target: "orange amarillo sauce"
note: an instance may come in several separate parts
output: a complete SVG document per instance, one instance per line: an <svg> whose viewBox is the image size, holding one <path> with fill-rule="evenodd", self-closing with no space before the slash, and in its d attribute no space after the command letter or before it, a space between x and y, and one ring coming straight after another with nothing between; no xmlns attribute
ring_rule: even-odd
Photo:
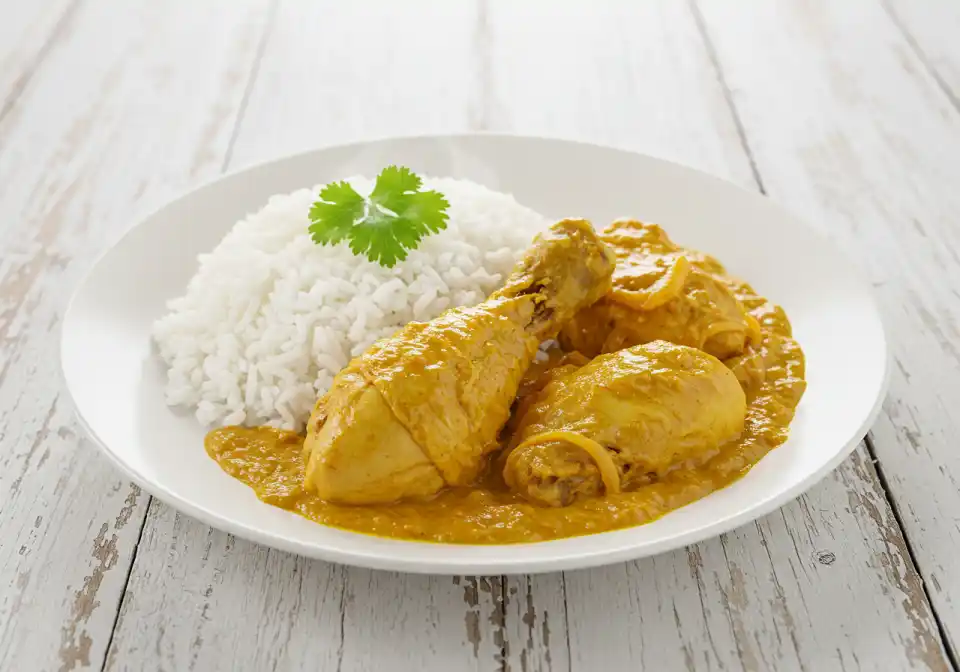
<svg viewBox="0 0 960 672"><path fill-rule="evenodd" d="M674 471L657 483L633 491L581 499L564 508L549 508L532 504L508 491L495 475L473 488L449 488L428 500L366 506L342 506L329 503L303 490L302 434L265 427L228 427L211 431L205 442L207 452L225 472L252 488L261 501L296 513L317 523L376 536L421 541L472 544L506 544L549 540L614 530L643 524L699 499L739 479L767 453L785 441L794 412L805 387L803 353L790 337L790 324L782 310L765 300L745 285L740 288L740 298L762 326L763 342L750 346L744 356L728 361L746 391L748 407L745 429L739 440L725 445L717 456L697 468Z"/></svg>

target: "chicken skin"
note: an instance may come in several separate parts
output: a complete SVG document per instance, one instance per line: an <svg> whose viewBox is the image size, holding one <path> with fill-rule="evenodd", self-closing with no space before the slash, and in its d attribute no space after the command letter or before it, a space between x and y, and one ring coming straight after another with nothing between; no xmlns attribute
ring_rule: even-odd
<svg viewBox="0 0 960 672"><path fill-rule="evenodd" d="M740 354L751 340L759 339L759 325L736 296L733 285L719 262L708 255L675 245L659 226L628 219L614 221L600 237L614 249L618 259L611 292L600 301L577 314L561 331L560 340L566 350L575 350L591 357L659 339L700 349L722 359Z"/></svg>
<svg viewBox="0 0 960 672"><path fill-rule="evenodd" d="M318 402L308 423L304 448L306 489L333 503L368 504L431 496L447 485L471 485L483 470L488 455L498 447L497 436L507 420L522 378L542 341L555 337L563 324L610 290L615 257L585 220L562 220L537 238L502 288L476 307L451 309L428 323L411 322L391 337L378 341L337 375L330 390Z"/></svg>
<svg viewBox="0 0 960 672"><path fill-rule="evenodd" d="M536 503L552 506L567 506L578 497L626 491L657 481L675 469L696 467L716 455L725 443L737 439L743 430L746 412L746 398L736 375L715 357L693 348L662 341L656 341L598 357L582 367L571 366L548 382L526 409L519 421L504 461L503 478L511 490Z"/></svg>

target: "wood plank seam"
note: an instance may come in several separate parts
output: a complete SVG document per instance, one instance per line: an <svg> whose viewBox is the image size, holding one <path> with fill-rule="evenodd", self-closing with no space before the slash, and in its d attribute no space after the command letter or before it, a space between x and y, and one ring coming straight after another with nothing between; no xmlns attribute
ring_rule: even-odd
<svg viewBox="0 0 960 672"><path fill-rule="evenodd" d="M766 195L766 189L751 147L747 139L745 129L739 111L734 102L731 90L719 61L719 58L714 45L708 35L705 21L695 0L687 0L690 11L702 40L705 51L713 67L736 130L740 143L747 158L753 178L760 193Z"/></svg>
<svg viewBox="0 0 960 672"><path fill-rule="evenodd" d="M490 105L492 98L493 86L491 68L490 43L491 37L488 0L477 0L476 11L476 26L473 37L477 54L477 61L478 101L476 107L471 110L471 125L473 129L480 131L490 131Z"/></svg>
<svg viewBox="0 0 960 672"><path fill-rule="evenodd" d="M877 456L872 437L869 432L864 441L875 471L888 505L901 532L908 558L912 564L913 568L920 580L920 586L928 604L946 653L948 661L954 670L960 671L960 660L954 643L951 639L928 588L927 584L920 571L915 549L908 536L899 506L892 494L881 462Z"/></svg>
<svg viewBox="0 0 960 672"><path fill-rule="evenodd" d="M153 501L153 497L148 494L143 516L140 525L137 537L133 547L129 563L124 578L123 586L116 602L114 614L103 657L100 668L100 672L104 672L110 659L110 653L114 637L118 624L127 592L127 589L137 557L138 552L142 539L148 517L150 506Z"/></svg>
<svg viewBox="0 0 960 672"><path fill-rule="evenodd" d="M567 590L566 573L561 573L561 586L564 621L565 636L565 644L567 656L568 668L568 672L572 672L572 657L571 640L569 622L569 614Z"/></svg>
<svg viewBox="0 0 960 672"><path fill-rule="evenodd" d="M507 616L508 594L507 595L508 577L505 575L500 575L499 586L501 598L498 605L499 611L499 625L497 626L501 637L500 648L500 665L501 672L510 672L510 666L508 661L509 653L508 639L506 634L505 627Z"/></svg>
<svg viewBox="0 0 960 672"><path fill-rule="evenodd" d="M248 104L254 84L259 74L260 68L269 38L276 21L280 0L271 0L267 13L263 32L259 41L249 76L243 93L234 124L221 167L221 174L226 172L232 160L233 151Z"/></svg>
<svg viewBox="0 0 960 672"><path fill-rule="evenodd" d="M346 636L345 629L347 598L346 591L347 585L347 578L345 573L340 572L341 585L339 607L339 628L340 632L339 641L337 652L337 672L341 672L344 656L344 645Z"/></svg>
<svg viewBox="0 0 960 672"><path fill-rule="evenodd" d="M9 94L0 107L0 125L13 109L23 92L27 87L55 44L64 34L67 28L80 7L82 0L75 0L67 7L34 57L27 65L15 81Z"/></svg>
<svg viewBox="0 0 960 672"><path fill-rule="evenodd" d="M900 33L920 63L948 100L956 111L960 112L960 96L957 95L932 63L924 50L888 0L880 0L880 4Z"/></svg>

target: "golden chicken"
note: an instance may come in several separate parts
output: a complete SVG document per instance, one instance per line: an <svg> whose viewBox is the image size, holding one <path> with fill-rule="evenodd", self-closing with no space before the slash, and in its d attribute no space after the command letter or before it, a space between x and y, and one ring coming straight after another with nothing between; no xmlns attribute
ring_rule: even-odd
<svg viewBox="0 0 960 672"><path fill-rule="evenodd" d="M700 349L722 359L740 354L750 340L759 338L759 325L737 298L721 264L709 255L675 245L659 226L628 219L614 221L601 236L615 251L618 259L611 292L600 301L582 311L561 331L560 340L565 349L578 351L590 357L659 339Z"/></svg>
<svg viewBox="0 0 960 672"><path fill-rule="evenodd" d="M553 337L576 312L598 300L610 290L615 257L585 220L563 220L538 237L502 288L477 307L452 309L428 323L410 323L395 334L377 343L338 374L330 390L318 402L308 423L304 452L306 466L304 488L328 501L349 504L371 504L432 495L447 485L468 485L475 481L485 465L487 455L498 447L497 438L508 417L522 377L542 341Z"/></svg>
<svg viewBox="0 0 960 672"><path fill-rule="evenodd" d="M632 490L662 478L674 469L697 467L718 453L723 445L738 438L745 427L746 398L736 376L715 357L699 350L661 340L600 356L580 368L570 363L543 388L521 417L504 462L503 477L510 489L531 501L552 506L570 505L577 497Z"/></svg>

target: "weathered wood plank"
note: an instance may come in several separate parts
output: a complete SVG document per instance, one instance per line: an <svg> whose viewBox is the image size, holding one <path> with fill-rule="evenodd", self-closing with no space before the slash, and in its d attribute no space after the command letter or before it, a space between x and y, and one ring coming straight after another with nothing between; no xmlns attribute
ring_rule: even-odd
<svg viewBox="0 0 960 672"><path fill-rule="evenodd" d="M297 558L234 539L152 504L107 663L110 669L292 669L338 665L343 669L423 669L429 664L459 668L557 669L631 666L708 669L898 669L944 666L934 625L895 523L869 462L861 452L810 494L759 523L686 551L601 570L507 580L415 577L350 569ZM110 74L119 87L78 130L81 158L69 165L95 160L96 190L78 178L66 206L71 218L85 212L86 231L73 222L57 224L43 243L64 246L71 255L64 268L49 270L60 258L45 261L17 291L29 298L76 277L75 270L129 212L224 164L239 165L319 144L373 135L473 128L565 135L626 146L692 164L748 186L753 184L750 165L693 16L677 3L607 3L560 11L546 3L410 3L372 15L343 3L282 3L274 21L231 155L228 138L255 55L264 7L220 30L216 45L189 50L189 63L173 60L170 3L151 20L149 40L141 27L130 39L146 42L132 60ZM53 478L27 475L19 486L37 500L59 479L75 479L63 502L48 506L57 529L39 528L58 552L32 552L29 567L44 567L45 590L0 591L0 610L19 601L22 627L2 630L0 668L49 643L27 628L60 619L50 604L79 585L74 577L89 572L100 591L81 604L116 603L132 542L129 523L113 548L89 520L140 519L145 497L123 509L124 489L98 503L87 496L122 482L73 437L65 447L88 456L85 473L65 449ZM13 153L0 135L0 186L10 177L12 194L29 194L40 178L16 171L33 137L19 117L0 127L21 143ZM43 406L29 396L51 386L38 348L7 365L20 381L40 372L21 405ZM132 82L150 66L174 88L167 108L156 93L150 111L133 104L143 96ZM94 664L103 657L103 604L85 626ZM43 433L0 385L0 404L32 438ZM95 544L104 566L70 562L84 544ZM364 51L365 59L346 59L360 29L376 48ZM206 66L200 49L234 57L229 79L221 62ZM79 88L66 59L53 83ZM156 134L146 148L132 137L139 123ZM50 99L56 90L45 75L30 86ZM12 564L0 549L4 580L29 564ZM23 247L0 248L24 251L41 235L22 227ZM49 131L56 139L72 118L65 111ZM427 35L413 31L427 19L445 28ZM152 178L128 170L138 160L150 166ZM68 181L80 170L74 165L56 177ZM44 302L44 319L56 319L56 308ZM136 115L114 131L116 115ZM83 23L87 41L103 37ZM62 58L78 53L77 35ZM206 113L205 136L195 127ZM33 223L41 220L39 192ZM23 353L25 338L8 352ZM199 12L206 20L222 7ZM449 57L436 63L438 48Z"/></svg>
<svg viewBox="0 0 960 672"><path fill-rule="evenodd" d="M951 2L919 2L908 0L881 0L891 17L904 34L906 45L897 44L894 54L904 68L915 68L919 64L928 69L956 109L960 110L960 43L956 39L960 31L960 4Z"/></svg>
<svg viewBox="0 0 960 672"><path fill-rule="evenodd" d="M282 1L232 155L230 168L238 167L327 145L401 134L456 132L467 130L475 118L480 76L475 56L477 42L485 39L476 23L477 9L470 3L441 3L430 0L378 4L375 11L361 4L326 1L286 0ZM356 41L361 38L370 48L356 49Z"/></svg>
<svg viewBox="0 0 960 672"><path fill-rule="evenodd" d="M498 621L497 582L491 582L487 599L482 583L461 579L469 609L440 581L344 569L344 585L365 586L363 617L344 630L345 670L390 665L418 670L425 660L454 662L465 635L483 661L495 660L502 641L511 667L523 669L595 665L611 654L623 664L640 657L667 667L690 663L752 669L766 661L783 666L853 667L858 655L867 669L881 661L909 661L907 648L898 638L938 649L917 581L900 546L896 527L870 469L860 458L805 500L751 528L684 553L599 571L570 574L566 586L559 575L508 580L505 625ZM446 130L467 127L555 133L625 145L685 161L748 185L754 180L734 122L692 17L683 11L605 5L577 15L554 13L547 32L537 19L544 6L483 5L472 27L466 14L445 35L456 46L449 61L474 74L477 94L441 72L437 82L415 79L416 99L437 100L435 85L449 94L439 105ZM401 56L388 41L385 60L329 75L303 57L313 46L315 34L281 12L276 28L279 46L270 41L235 150L235 161L242 163L317 143L353 139L369 128L371 134L415 132L417 106L403 97L393 120L376 111L376 94L320 97L311 91L370 90L354 81L364 75L391 82L391 67L404 72L420 52ZM164 572L167 557L144 549L138 557L123 615L138 624L137 630L117 629L118 648L146 632L170 631L173 613L160 606L173 584L150 574ZM224 668L255 655L255 633L279 627L270 621L239 622L232 616L237 596L214 588L213 627L191 618L175 627L188 630L201 626L231 633L228 647L217 647ZM865 616L840 610L829 592L819 593L818 573L827 569L832 583L872 607ZM201 569L208 563L195 550L208 532L205 527L182 520L194 543L184 543L177 558ZM296 608L293 592L257 573L244 577L240 584L262 586L257 593L289 595L280 614ZM226 554L231 573L251 572L238 563L247 554L274 554L240 542ZM303 96L279 124L274 99L299 92ZM365 642L381 642L393 634L397 645L350 647L350 634ZM321 563L307 563L325 586L333 569ZM612 620L619 637L593 641ZM393 15L388 22L397 34L405 16ZM898 602L919 597L921 604L907 611ZM659 106L650 106L646 90L657 91ZM465 43L477 51L475 64L461 48ZM828 618L832 632L823 633L816 620ZM321 622L341 605L332 598ZM269 661L295 662L277 651ZM438 627L464 623L465 633ZM892 576L900 589L884 595ZM157 519L170 522L175 514L160 512ZM436 650L436 643L453 641L454 647ZM681 77L663 64L680 64ZM558 101L545 112L540 100ZM855 500L869 505L850 507L850 492ZM876 646L874 632L888 635ZM574 51L564 48L573 42L585 48ZM186 653L168 660L184 664ZM337 48L336 35L323 35Z"/></svg>
<svg viewBox="0 0 960 672"><path fill-rule="evenodd" d="M322 565L288 554L274 552L235 539L154 503L151 507L129 587L105 669L130 670L157 669L181 670L246 669L285 669L294 661L309 660L314 669L335 669L342 650L345 598L342 568ZM241 622L257 627L256 633L236 625ZM140 558L163 558L159 563L142 562ZM142 612L130 606L150 607ZM166 586L166 590L154 590L153 586Z"/></svg>
<svg viewBox="0 0 960 672"><path fill-rule="evenodd" d="M871 473L862 461L849 464L823 497L799 503L791 515L773 516L756 527L683 553L606 570L570 574L567 586L558 575L508 581L505 634L500 634L495 598L471 610L441 589L443 609L435 620L426 599L438 588L437 581L345 569L344 584L378 587L366 593L365 617L343 631L367 642L378 642L391 632L407 647L363 647L346 656L346 670L392 663L414 669L424 661L416 657L452 633L438 630L439 622L465 623L466 637L493 644L480 659L497 656L497 636L506 638L507 662L517 667L566 667L568 649L577 665L597 665L603 656L616 655L622 664L642 655L664 666L704 661L709 665L754 669L765 661L788 666L850 664L858 653L867 669L882 661L909 661L907 649L897 637L930 645L931 623L922 603L915 610L921 618L915 629L898 600L922 594L898 541L896 526ZM753 179L728 108L690 16L603 15L599 25L588 20L596 14L550 19L552 32L537 39L534 16L510 16L508 4L498 4L479 14L473 36L478 48L477 79L488 93L472 103L471 125L497 129L539 132L542 125L553 124L552 132L623 144L684 160L747 184ZM257 160L266 146L301 149L307 138L320 142L353 138L328 118L330 101L314 96L291 108L303 114L303 122L275 123L274 96L259 91L292 91L286 80L324 82L297 52L311 44L297 24L288 35L282 15L276 28L287 56L276 56L269 44L234 154L239 162ZM666 69L650 67L637 80L652 79L666 110L697 109L697 118L643 113L643 85L590 70L590 60L561 50L571 40L583 45L586 31L599 58L626 48L630 64L670 62L679 56L687 74L670 98L662 94L676 78ZM143 551L133 571L131 600L123 612L147 632L168 631L171 616L157 602L171 589L167 581L140 582L140 566L157 568L155 554ZM275 629L270 622L239 623L229 617L235 596L223 591L214 613L217 632L246 632L246 637L233 635L220 663L225 668L257 652L247 648L260 628ZM821 567L830 567L833 585L846 587L855 598L875 604L866 617L842 611L830 621L834 633L822 634L815 620L837 611L830 594L817 595L818 583L809 579ZM609 25L647 26L650 34L634 41L645 50L634 55L626 34L611 43ZM637 101L598 123L589 110L604 109L604 93L611 105L633 91ZM612 620L621 636L596 645L594 625ZM566 104L551 107L549 118L522 119L544 99L564 100ZM362 125L368 106L354 99L349 124ZM542 57L521 70L515 44ZM257 575L246 577L241 584L265 585L282 594L284 589ZM849 509L848 488L877 513L875 518L863 507ZM789 574L781 578L771 557L788 557ZM858 541L868 536L879 540L839 551L839 540ZM791 622L800 626L802 644L790 651ZM403 113L394 133L417 130ZM176 557L197 562L194 542ZM893 575L900 585L900 593L882 593ZM885 647L875 647L873 632L886 632ZM463 580L470 601L484 595ZM332 570L321 563L308 563L324 577ZM813 514L835 513L819 528ZM138 639L118 629L117 644ZM195 539L207 534L206 528L191 523ZM629 141L617 140L636 127L641 129ZM579 81L596 88L585 93L575 88ZM765 571L761 581L743 568ZM454 647L443 660L458 661ZM587 100L587 111L570 101ZM255 146L245 150L248 132ZM821 654L824 641L836 645ZM394 28L402 17L390 17ZM340 603L330 600L330 613Z"/></svg>
<svg viewBox="0 0 960 672"><path fill-rule="evenodd" d="M944 668L936 627L875 473L862 449L823 484L779 512L726 536L677 553L600 570L507 581L509 661L514 669L625 669L643 664L644 669L906 669L923 665ZM757 188L712 59L688 6L675 3L597 3L558 10L554 4L546 21L547 3L496 2L489 8L491 125L522 133L546 133L606 142L678 160L752 188ZM561 642L566 623L570 641Z"/></svg>
<svg viewBox="0 0 960 672"><path fill-rule="evenodd" d="M713 541L650 560L617 566L595 573L568 573L566 583L573 661L587 669L599 664L604 652L615 651L612 661L625 665L637 659L650 669L831 670L948 669L916 574L910 565L899 532L878 485L863 493L863 482L871 482L868 461L859 451L838 475L779 512ZM816 508L832 495L845 496L848 492L851 502L846 510ZM876 539L875 544L850 543L852 534ZM632 623L621 615L635 614ZM852 516L860 527L849 525ZM619 591L602 588L620 585Z"/></svg>
<svg viewBox="0 0 960 672"><path fill-rule="evenodd" d="M0 22L0 121L14 109L15 103L34 75L51 48L65 41L70 30L80 0L50 0L34 2L5 2L0 10L3 18Z"/></svg>
<svg viewBox="0 0 960 672"><path fill-rule="evenodd" d="M204 153L211 145L225 148L256 43L264 3L118 3L92 0L81 4L47 49L43 63L18 93L0 128L0 512L0 670L99 668L105 655L148 498L119 475L83 437L61 395L57 362L58 326L64 303L95 255L128 226L132 216L168 199L196 178L220 169ZM16 13L40 3L17 3Z"/></svg>
<svg viewBox="0 0 960 672"><path fill-rule="evenodd" d="M501 578L429 577L368 571L298 558L219 533L154 501L132 572L107 669L136 671L148 665L165 669L229 670L254 669L422 670L440 668L485 670L499 668L504 637ZM475 84L463 75L472 69L475 9L466 3L419 2L379 5L376 12L353 3L282 2L279 6L231 153L230 166L255 162L321 145L379 135L468 129ZM360 33L373 48L358 53L353 47ZM442 26L442 30L419 30L425 25ZM446 53L443 62L436 62L435 53Z"/></svg>
<svg viewBox="0 0 960 672"><path fill-rule="evenodd" d="M886 321L894 357L891 391L871 437L932 601L954 649L960 636L960 611L953 597L960 582L960 491L957 485L960 458L953 444L960 430L958 340L960 260L957 256L960 164L960 115L879 4L870 0L764 3L703 0L699 4L747 131L747 137L770 194L802 215L845 248L874 283Z"/></svg>

